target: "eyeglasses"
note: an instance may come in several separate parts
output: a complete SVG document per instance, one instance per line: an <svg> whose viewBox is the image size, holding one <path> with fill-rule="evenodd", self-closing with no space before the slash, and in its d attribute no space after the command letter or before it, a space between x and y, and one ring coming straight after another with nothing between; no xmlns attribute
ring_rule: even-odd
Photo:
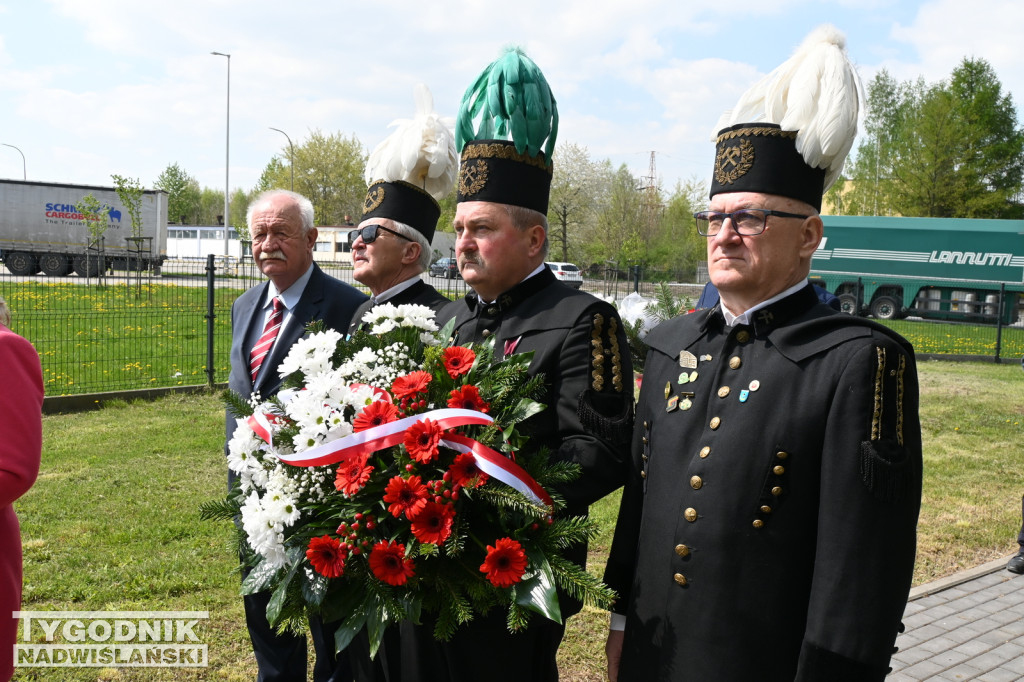
<svg viewBox="0 0 1024 682"><path fill-rule="evenodd" d="M732 212L701 211L694 214L698 233L703 236L712 237L718 235L722 228L726 219L731 219L733 227L737 234L745 236L752 236L762 234L766 228L767 218L771 216L805 219L810 216L774 210L762 209L742 209Z"/></svg>
<svg viewBox="0 0 1024 682"><path fill-rule="evenodd" d="M408 241L413 241L412 239L395 231L378 224L372 224L359 229L353 230L348 233L349 245L353 244L357 238L361 237L364 244L371 244L377 239L381 230L389 233Z"/></svg>

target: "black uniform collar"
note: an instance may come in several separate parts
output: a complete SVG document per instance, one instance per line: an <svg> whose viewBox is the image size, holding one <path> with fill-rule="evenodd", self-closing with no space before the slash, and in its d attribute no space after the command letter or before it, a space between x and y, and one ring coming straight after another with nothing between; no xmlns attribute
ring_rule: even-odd
<svg viewBox="0 0 1024 682"><path fill-rule="evenodd" d="M499 296L493 303L485 303L480 300L479 295L473 292L466 295L466 303L470 310L475 312L478 307L480 311L492 316L505 312L513 308L523 301L538 293L553 283L557 280L549 268L545 267L538 273L524 280Z"/></svg>
<svg viewBox="0 0 1024 682"><path fill-rule="evenodd" d="M753 313L751 324L738 326L752 327L755 336L761 338L768 336L774 329L783 326L791 320L813 308L819 301L812 285L809 283L800 290ZM725 324L720 301L706 316L701 325L701 330L705 332L708 328L721 329Z"/></svg>

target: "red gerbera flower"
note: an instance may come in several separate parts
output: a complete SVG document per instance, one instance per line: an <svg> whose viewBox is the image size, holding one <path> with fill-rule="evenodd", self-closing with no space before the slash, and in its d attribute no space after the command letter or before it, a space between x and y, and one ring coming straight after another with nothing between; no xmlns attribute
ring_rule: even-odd
<svg viewBox="0 0 1024 682"><path fill-rule="evenodd" d="M485 413L489 413L489 403L481 399L478 388L472 385L467 385L451 391L449 399L447 403L448 407L474 410Z"/></svg>
<svg viewBox="0 0 1024 682"><path fill-rule="evenodd" d="M422 510L427 501L428 491L419 476L414 476L404 479L400 476L395 476L389 482L385 489L384 502L389 504L388 510L396 517L404 512L408 519Z"/></svg>
<svg viewBox="0 0 1024 682"><path fill-rule="evenodd" d="M444 366L450 377L454 379L468 372L471 368L475 359L475 353L469 348L458 346L452 346L445 349L443 355Z"/></svg>
<svg viewBox="0 0 1024 682"><path fill-rule="evenodd" d="M449 505L428 501L420 511L409 517L411 524L411 531L418 541L423 543L441 545L450 536L455 514L454 509Z"/></svg>
<svg viewBox="0 0 1024 682"><path fill-rule="evenodd" d="M376 578L391 585L397 586L405 584L408 578L414 575L414 563L412 559L405 557L405 545L393 542L379 541L372 550L369 557L369 565Z"/></svg>
<svg viewBox="0 0 1024 682"><path fill-rule="evenodd" d="M479 487L486 483L489 476L478 468L472 455L465 453L457 456L449 468L451 475L454 490L464 487Z"/></svg>
<svg viewBox="0 0 1024 682"><path fill-rule="evenodd" d="M479 570L486 573L487 579L497 587L508 587L521 580L527 565L527 560L525 552L517 541L507 537L496 540L495 546L487 546L487 555Z"/></svg>
<svg viewBox="0 0 1024 682"><path fill-rule="evenodd" d="M354 495L367 483L374 468L373 466L367 466L368 455L362 455L342 464L337 468L335 484L336 489L346 495Z"/></svg>
<svg viewBox="0 0 1024 682"><path fill-rule="evenodd" d="M395 421L398 415L398 409L394 404L380 400L372 403L366 407L357 415L353 421L353 431L357 432L381 425L390 422Z"/></svg>
<svg viewBox="0 0 1024 682"><path fill-rule="evenodd" d="M407 429L404 436L404 443L410 456L417 461L424 464L428 463L434 459L438 453L438 445L442 431L436 421L426 418L417 422Z"/></svg>
<svg viewBox="0 0 1024 682"><path fill-rule="evenodd" d="M345 559L339 540L326 536L311 538L306 555L315 570L319 573L329 578L339 577L344 573Z"/></svg>
<svg viewBox="0 0 1024 682"><path fill-rule="evenodd" d="M432 379L432 375L424 371L414 371L407 375L396 378L392 385L392 392L395 397L399 399L409 398L414 396L419 393L426 391L427 386Z"/></svg>

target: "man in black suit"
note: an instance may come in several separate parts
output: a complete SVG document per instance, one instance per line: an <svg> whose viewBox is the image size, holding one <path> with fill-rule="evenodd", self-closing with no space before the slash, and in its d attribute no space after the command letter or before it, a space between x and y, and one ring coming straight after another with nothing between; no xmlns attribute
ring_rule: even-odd
<svg viewBox="0 0 1024 682"><path fill-rule="evenodd" d="M291 347L304 333L306 325L313 320L322 320L328 328L344 331L348 328L355 309L367 299L354 288L327 275L314 263L312 255L317 233L313 225L314 209L307 199L293 192L274 190L262 194L248 207L247 222L252 242L253 258L268 281L243 293L232 305L232 340L229 388L247 398L256 393L265 399L277 393L281 383L277 369ZM264 592L244 597L246 619L258 666L260 682L306 680L306 637L291 633L277 634L267 621L266 610L270 594ZM312 618L310 624L316 656L314 679L318 682L339 682L353 679L346 655L335 655L332 629ZM235 429L235 418L227 414L227 436L229 440ZM229 485L233 484L233 475L229 471ZM276 335L268 330L278 325Z"/></svg>
<svg viewBox="0 0 1024 682"><path fill-rule="evenodd" d="M353 317L350 334L359 327L363 314L380 303L423 305L437 311L451 301L421 279L421 275L429 266L431 255L430 245L440 213L438 202L425 191L407 182L381 180L371 184L367 192L363 216L358 228L349 233L355 279L370 289L373 297L361 306Z"/></svg>

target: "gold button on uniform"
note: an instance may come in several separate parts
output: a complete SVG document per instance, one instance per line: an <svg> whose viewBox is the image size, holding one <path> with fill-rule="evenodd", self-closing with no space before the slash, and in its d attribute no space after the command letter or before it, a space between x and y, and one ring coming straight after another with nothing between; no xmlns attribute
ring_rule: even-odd
<svg viewBox="0 0 1024 682"><path fill-rule="evenodd" d="M644 469L644 471L641 471L640 474L641 478L646 479L647 475L647 473Z"/></svg>
<svg viewBox="0 0 1024 682"><path fill-rule="evenodd" d="M784 474L785 470L785 468L784 467L780 465L776 465L773 469L773 473L776 475L780 475Z"/></svg>
<svg viewBox="0 0 1024 682"><path fill-rule="evenodd" d="M782 487L776 486L771 489L771 493L773 496L777 496L781 495L782 491Z"/></svg>
<svg viewBox="0 0 1024 682"><path fill-rule="evenodd" d="M745 330L740 330L736 335L736 340L740 343L746 343L750 338L750 334Z"/></svg>
<svg viewBox="0 0 1024 682"><path fill-rule="evenodd" d="M718 389L718 395L720 398L724 398L728 396L730 392L730 386L723 386Z"/></svg>
<svg viewBox="0 0 1024 682"><path fill-rule="evenodd" d="M788 453L784 451L779 451L776 453L776 457L780 459L785 459L788 457Z"/></svg>
<svg viewBox="0 0 1024 682"><path fill-rule="evenodd" d="M483 338L487 338L491 336L492 332L488 329L484 329L481 333L481 334Z"/></svg>
<svg viewBox="0 0 1024 682"><path fill-rule="evenodd" d="M687 579L683 574L677 573L673 577L675 582L681 586L687 585Z"/></svg>
<svg viewBox="0 0 1024 682"><path fill-rule="evenodd" d="M710 454L711 450L712 449L708 446L704 446L700 451L699 455L701 458L705 458Z"/></svg>
<svg viewBox="0 0 1024 682"><path fill-rule="evenodd" d="M720 418L716 416L711 419L709 425L712 430L717 430L721 422Z"/></svg>
<svg viewBox="0 0 1024 682"><path fill-rule="evenodd" d="M675 546L675 551L678 556L682 558L689 556L690 550L688 546L684 544L679 544Z"/></svg>
<svg viewBox="0 0 1024 682"><path fill-rule="evenodd" d="M695 475L691 477L690 482L691 487L696 490L701 489L703 482L700 476Z"/></svg>
<svg viewBox="0 0 1024 682"><path fill-rule="evenodd" d="M648 444L648 438L645 436L642 437L642 441L644 444Z"/></svg>
<svg viewBox="0 0 1024 682"><path fill-rule="evenodd" d="M642 454L642 459L645 463L649 459L648 455L644 454Z"/></svg>
<svg viewBox="0 0 1024 682"><path fill-rule="evenodd" d="M764 522L762 520L758 519L754 520L752 524L755 529L759 529L763 527L764 526Z"/></svg>
<svg viewBox="0 0 1024 682"><path fill-rule="evenodd" d="M684 518L690 522L694 522L697 518L697 512L694 508L690 507L684 511Z"/></svg>
<svg viewBox="0 0 1024 682"><path fill-rule="evenodd" d="M737 356L732 356L729 361L729 367L734 370L738 369L741 366L742 362L741 358Z"/></svg>
<svg viewBox="0 0 1024 682"><path fill-rule="evenodd" d="M769 505L764 505L760 507L760 511L763 513L769 513L773 510L772 509Z"/></svg>

